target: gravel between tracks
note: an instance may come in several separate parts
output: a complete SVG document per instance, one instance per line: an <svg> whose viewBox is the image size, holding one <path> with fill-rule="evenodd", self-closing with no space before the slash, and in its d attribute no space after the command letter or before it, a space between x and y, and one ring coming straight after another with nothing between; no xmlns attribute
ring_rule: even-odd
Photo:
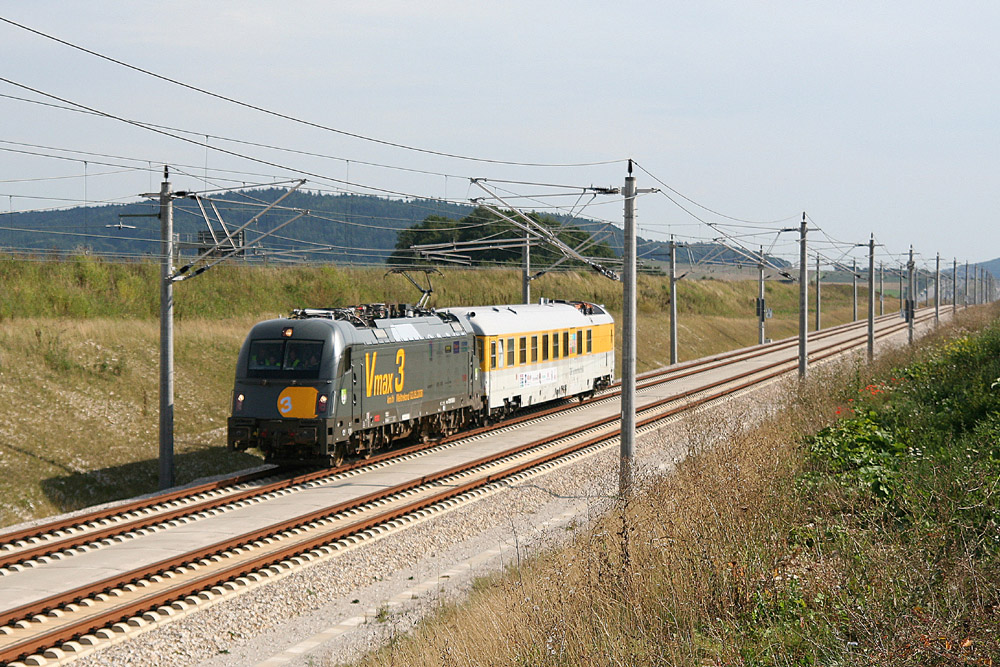
<svg viewBox="0 0 1000 667"><path fill-rule="evenodd" d="M123 642L100 649L73 662L80 667L104 665L252 665L257 664L316 665L341 664L406 631L438 605L466 594L476 578L560 542L609 506L618 487L618 450L611 447L453 510L308 567ZM688 430L681 420L637 439L637 475L670 469L688 450ZM770 385L710 409L715 432L721 423L742 426L764 415L767 406L775 406L781 384Z"/></svg>

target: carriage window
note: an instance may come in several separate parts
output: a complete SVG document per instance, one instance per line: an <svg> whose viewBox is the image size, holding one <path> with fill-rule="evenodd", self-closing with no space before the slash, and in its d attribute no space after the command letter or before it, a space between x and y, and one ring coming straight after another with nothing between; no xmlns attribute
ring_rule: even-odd
<svg viewBox="0 0 1000 667"><path fill-rule="evenodd" d="M520 342L519 347L520 351L519 356L519 362L522 366L527 363L527 341L526 337L520 337Z"/></svg>
<svg viewBox="0 0 1000 667"><path fill-rule="evenodd" d="M570 335L568 331L564 331L562 335L563 339L563 356L570 356L572 352L570 345Z"/></svg>
<svg viewBox="0 0 1000 667"><path fill-rule="evenodd" d="M490 368L494 370L497 366L497 345L496 341L491 341L490 346Z"/></svg>
<svg viewBox="0 0 1000 667"><path fill-rule="evenodd" d="M553 359L559 359L559 332L554 332L552 340L552 355Z"/></svg>
<svg viewBox="0 0 1000 667"><path fill-rule="evenodd" d="M586 329L586 351L591 354L592 351L592 329Z"/></svg>
<svg viewBox="0 0 1000 667"><path fill-rule="evenodd" d="M531 336L531 359L532 363L538 362L538 336Z"/></svg>
<svg viewBox="0 0 1000 667"><path fill-rule="evenodd" d="M515 366L515 338L507 338L507 366Z"/></svg>
<svg viewBox="0 0 1000 667"><path fill-rule="evenodd" d="M577 354L583 354L582 335L582 330L577 330L576 334L575 339L576 350Z"/></svg>
<svg viewBox="0 0 1000 667"><path fill-rule="evenodd" d="M549 335L545 333L542 337L542 361L548 360L549 356Z"/></svg>

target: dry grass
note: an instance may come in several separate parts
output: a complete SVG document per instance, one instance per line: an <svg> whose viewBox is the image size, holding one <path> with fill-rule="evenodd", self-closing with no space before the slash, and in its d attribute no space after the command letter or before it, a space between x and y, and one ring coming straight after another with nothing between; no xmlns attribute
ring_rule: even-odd
<svg viewBox="0 0 1000 667"><path fill-rule="evenodd" d="M158 323L120 320L20 319L0 322L0 403L11 408L0 413L0 526L157 489L158 423ZM225 452L224 424L230 397L234 359L250 322L241 320L225 322L189 321L176 325L175 444L178 483L183 483L199 477L244 468L260 461L252 457Z"/></svg>
<svg viewBox="0 0 1000 667"><path fill-rule="evenodd" d="M821 424L825 400L816 389L796 410L782 411L757 428L743 428L745 414L719 410L684 421L682 439L689 443L689 456L672 475L640 475L646 480L634 497L560 547L478 585L467 603L442 608L437 617L421 625L410 638L400 639L359 664L371 667L378 665L702 665L710 655L726 665L729 638L723 628L743 613L758 582L768 579L787 548L786 533L801 517L789 490L802 462L802 451L789 440L794 434ZM827 372L813 381L816 386L835 380Z"/></svg>
<svg viewBox="0 0 1000 667"><path fill-rule="evenodd" d="M834 420L835 409L867 382L912 358L915 348L897 348L870 367L857 360L813 372L807 382L786 385L790 405L751 428L744 413L717 412L685 421L683 436L690 444L690 454L672 474L648 475L635 496L562 545L479 583L466 602L443 605L437 615L358 663L367 667L395 665L692 665L893 664L987 664L992 651L1000 649L995 631L1000 612L995 576L1000 575L1000 563L975 558L975 543L956 549L954 558L942 552L942 536L899 531L889 516L886 525L862 526L860 508L845 504L843 498L805 495L796 482L807 466L802 438ZM960 325L975 329L996 313L964 316ZM942 337L956 331L942 326Z"/></svg>

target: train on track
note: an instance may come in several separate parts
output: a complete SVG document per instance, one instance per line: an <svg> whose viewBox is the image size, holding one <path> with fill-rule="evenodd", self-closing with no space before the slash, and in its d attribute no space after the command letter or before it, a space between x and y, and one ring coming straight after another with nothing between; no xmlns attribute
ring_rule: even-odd
<svg viewBox="0 0 1000 667"><path fill-rule="evenodd" d="M257 448L269 463L339 465L345 458L365 457L402 439L432 440L465 428L488 424L522 408L564 398L584 398L611 384L614 371L614 321L603 307L589 302L544 301L540 303L435 309L391 304L372 304L339 308L294 310L289 317L260 322L252 328L238 356L227 442L231 449Z"/></svg>

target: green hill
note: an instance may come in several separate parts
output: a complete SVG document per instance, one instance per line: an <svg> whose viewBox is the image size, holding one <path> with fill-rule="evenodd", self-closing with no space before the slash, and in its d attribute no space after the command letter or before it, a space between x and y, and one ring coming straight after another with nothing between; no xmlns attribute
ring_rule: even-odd
<svg viewBox="0 0 1000 667"><path fill-rule="evenodd" d="M420 199L401 200L372 196L295 191L280 203L280 207L263 215L246 230L246 242L256 246L247 254L248 261L273 262L306 261L345 264L383 264L395 250L402 231L412 229L428 220L457 222L477 213L475 206ZM159 207L152 202L80 207L64 210L0 214L0 250L13 254L63 258L84 253L133 259L153 256L159 250L160 228L155 216ZM215 205L204 203L216 231L222 230L216 215L232 230L256 216L263 205L274 202L288 190L278 188L232 192L215 196ZM174 228L182 255L192 255L200 245L197 236L209 230L197 201L179 198L174 205ZM676 258L681 265L709 261L715 264L748 265L748 259L741 253L718 243L680 244ZM590 233L599 245L605 243L615 257L622 254L622 230L613 224L569 216L545 214L557 225ZM664 243L639 238L638 255L652 269L666 261L668 250ZM310 213L255 245L254 239L293 218L300 209ZM516 261L520 252L508 249L500 260ZM422 244L426 235L415 232L407 238ZM782 259L768 258L776 267L787 265Z"/></svg>

